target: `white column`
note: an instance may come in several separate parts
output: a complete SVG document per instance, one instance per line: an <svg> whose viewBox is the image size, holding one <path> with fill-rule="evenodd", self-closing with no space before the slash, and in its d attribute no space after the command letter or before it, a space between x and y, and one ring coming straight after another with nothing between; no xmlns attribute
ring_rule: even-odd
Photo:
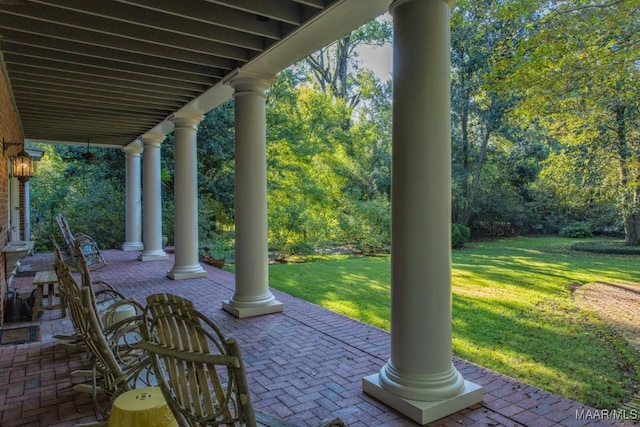
<svg viewBox="0 0 640 427"><path fill-rule="evenodd" d="M163 135L146 135L142 137L143 149L143 249L139 257L140 261L151 261L169 258L162 248L162 211L161 188L161 180L160 176L161 162L160 145L166 136Z"/></svg>
<svg viewBox="0 0 640 427"><path fill-rule="evenodd" d="M449 4L444 0L395 0L390 9L394 18L394 61L392 193L391 310L391 357L379 372L363 379L363 390L419 423L424 424L451 414L482 400L482 388L465 380L452 364L451 222L450 71Z"/></svg>
<svg viewBox="0 0 640 427"><path fill-rule="evenodd" d="M223 309L240 318L255 316L283 311L283 304L276 300L269 289L268 278L268 248L266 150L266 116L265 91L273 82L273 76L265 76L239 72L232 79L229 84L234 88L235 108L235 229L236 251L235 255L236 269L236 293L229 299L223 302Z"/></svg>
<svg viewBox="0 0 640 427"><path fill-rule="evenodd" d="M206 277L207 273L199 263L198 208L198 189L197 174L198 170L197 155L197 127L203 116L199 115L195 117L175 117L173 120L175 127L174 157L175 161L174 189L175 211L175 232L174 236L175 252L175 262L173 268L168 272L167 276L172 279L177 280L201 277Z"/></svg>
<svg viewBox="0 0 640 427"><path fill-rule="evenodd" d="M142 221L141 192L141 154L143 150L142 142L138 140L129 144L123 148L125 154L126 168L126 240L122 246L122 251L138 251L143 249L141 226Z"/></svg>
<svg viewBox="0 0 640 427"><path fill-rule="evenodd" d="M10 212L9 223L10 223L9 236L9 241L16 241L21 240L20 207L20 183L18 179L12 176L9 181L9 189L10 193L9 208Z"/></svg>
<svg viewBox="0 0 640 427"><path fill-rule="evenodd" d="M31 211L30 192L30 185L29 181L25 181L23 185L24 197L24 222L25 226L24 233L24 240L31 241L31 224L30 215Z"/></svg>

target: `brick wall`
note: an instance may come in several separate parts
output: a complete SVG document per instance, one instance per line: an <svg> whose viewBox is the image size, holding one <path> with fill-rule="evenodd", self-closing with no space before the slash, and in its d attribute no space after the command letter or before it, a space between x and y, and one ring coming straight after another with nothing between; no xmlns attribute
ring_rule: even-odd
<svg viewBox="0 0 640 427"><path fill-rule="evenodd" d="M4 70L4 66L0 57L0 137L6 141L19 142L23 141L23 137L18 118L14 106ZM0 155L0 247L4 246L7 242L9 223L8 211L9 191L8 192L9 179L7 167L7 158L19 152L21 148L20 146L12 146L6 152L2 151ZM2 325L4 320L5 298L7 283L4 254L0 254L0 325Z"/></svg>

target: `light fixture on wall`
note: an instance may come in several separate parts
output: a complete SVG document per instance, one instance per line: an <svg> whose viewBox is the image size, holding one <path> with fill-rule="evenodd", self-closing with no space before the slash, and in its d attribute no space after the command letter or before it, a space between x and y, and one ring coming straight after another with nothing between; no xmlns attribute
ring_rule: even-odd
<svg viewBox="0 0 640 427"><path fill-rule="evenodd" d="M27 182L35 173L35 161L23 148L16 156L11 159L11 168L12 176L17 178L21 183ZM23 145L23 143L15 142L8 142L3 139L3 152L5 152L9 146L16 145Z"/></svg>

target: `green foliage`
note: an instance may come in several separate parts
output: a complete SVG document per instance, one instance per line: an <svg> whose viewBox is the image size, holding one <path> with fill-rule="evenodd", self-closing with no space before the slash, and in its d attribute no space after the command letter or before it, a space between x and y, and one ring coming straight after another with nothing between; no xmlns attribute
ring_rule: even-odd
<svg viewBox="0 0 640 427"><path fill-rule="evenodd" d="M60 243L61 239L55 218L57 214L63 213L67 219L73 232L83 232L93 237L101 248L119 248L125 240L124 161L124 157L120 151L106 149L90 148L99 161L89 164L81 160L80 155L86 152L86 147L54 146L42 144L39 148L44 151L43 159L39 162L37 176L31 179L32 221L32 230L38 249L44 250L48 249L49 235L53 234ZM113 209L120 205L123 209Z"/></svg>
<svg viewBox="0 0 640 427"><path fill-rule="evenodd" d="M210 256L216 260L225 260L234 255L234 249L232 241L233 237L232 233L227 232L212 238L212 240L206 240L201 246L201 255Z"/></svg>
<svg viewBox="0 0 640 427"><path fill-rule="evenodd" d="M470 240L471 232L469 228L465 226L460 224L452 223L452 233L451 242L453 248L460 248L464 247L466 243Z"/></svg>
<svg viewBox="0 0 640 427"><path fill-rule="evenodd" d="M364 46L381 46L391 42L392 36L392 28L391 21L386 19L375 19L339 39L305 58L298 66L308 76L308 80L314 84L320 91L344 102L348 109L352 110L369 98L372 87L376 85L374 76L370 70L362 69L358 59L358 48ZM343 129L348 129L352 123L350 115L342 124Z"/></svg>
<svg viewBox="0 0 640 427"><path fill-rule="evenodd" d="M347 129L343 126L352 113L343 100L302 85L294 69L282 74L269 95L267 112L269 124L267 152L268 156L268 179L269 245L281 258L313 252L319 247L337 243L352 244L366 252L387 248L389 240L389 205L386 193L390 186L390 136L367 113L363 111L357 123Z"/></svg>
<svg viewBox="0 0 640 427"><path fill-rule="evenodd" d="M591 237L593 233L591 224L584 222L574 222L560 229L560 236L564 237L575 238L584 238Z"/></svg>
<svg viewBox="0 0 640 427"><path fill-rule="evenodd" d="M551 178L559 193L556 207L560 210L578 204L583 205L605 203L615 208L619 218L629 225L628 218L639 209L637 193L640 179L638 140L640 133L639 121L640 111L637 94L637 83L640 75L637 63L640 28L640 4L639 0L607 2L588 0L577 3L573 2L541 3L537 18L526 27L528 34L518 45L514 57L514 74L509 88L521 95L520 113L531 120L537 120L559 144L554 151L558 156L548 165ZM627 241L640 241L637 227L627 227ZM556 167L557 159L569 166L565 169Z"/></svg>
<svg viewBox="0 0 640 427"><path fill-rule="evenodd" d="M234 139L235 135L234 124L234 101L230 100L205 115L198 127L198 171L199 197L206 200L205 206L201 206L200 219L208 225L210 232L218 233L233 227L234 209ZM205 236L209 233L205 231Z"/></svg>
<svg viewBox="0 0 640 427"><path fill-rule="evenodd" d="M451 56L452 80L451 91L453 176L454 180L453 207L454 221L468 226L483 200L483 188L495 188L503 183L490 183L488 187L483 186L488 167L497 166L508 153L507 144L516 144L512 135L524 125L513 120L510 113L518 101L511 90L500 85L504 81L508 81L511 73L510 61L511 51L521 36L519 32L520 16L514 16L513 7L524 10L523 1L510 2L457 1L452 13Z"/></svg>
<svg viewBox="0 0 640 427"><path fill-rule="evenodd" d="M640 256L640 247L626 245L625 241L611 241L599 239L589 241L576 243L571 246L571 250L581 251L599 254L624 255L629 255Z"/></svg>
<svg viewBox="0 0 640 427"><path fill-rule="evenodd" d="M388 199L385 195L381 195L371 200L364 200L347 201L344 211L339 220L342 232L340 241L352 245L362 253L371 254L389 252L391 243L391 218L390 203Z"/></svg>

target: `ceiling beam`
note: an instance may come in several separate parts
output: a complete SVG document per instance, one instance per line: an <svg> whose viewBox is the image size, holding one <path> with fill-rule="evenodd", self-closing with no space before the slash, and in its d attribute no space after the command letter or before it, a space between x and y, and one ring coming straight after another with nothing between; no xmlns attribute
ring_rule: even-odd
<svg viewBox="0 0 640 427"><path fill-rule="evenodd" d="M207 3L197 0L115 0L122 3L132 4L141 7L191 19L209 23L213 23L222 27L236 30L275 40L280 40L283 36L283 29L280 23L273 20L263 21L258 19L255 14L250 14L213 4ZM271 0L261 0L266 3Z"/></svg>

